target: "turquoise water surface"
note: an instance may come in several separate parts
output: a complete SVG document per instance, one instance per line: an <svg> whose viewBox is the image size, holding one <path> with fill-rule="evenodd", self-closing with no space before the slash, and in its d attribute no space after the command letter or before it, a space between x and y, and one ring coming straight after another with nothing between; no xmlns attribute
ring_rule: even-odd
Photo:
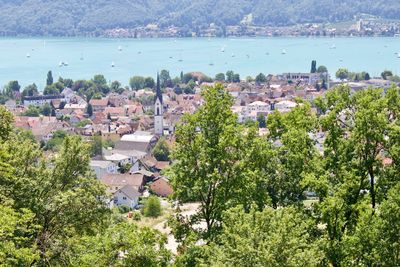
<svg viewBox="0 0 400 267"><path fill-rule="evenodd" d="M310 61L316 59L318 65L326 65L330 72L334 72L340 67L345 67L353 71L367 71L372 75L377 75L385 69L391 69L395 74L400 74L400 59L397 55L400 51L400 38L295 38L228 38L146 39L54 38L0 38L0 87L10 80L18 80L22 86L35 82L42 89L45 83L47 71L52 70L55 81L59 76L75 79L87 79L98 73L104 74L108 81L119 80L124 85L128 85L129 77L137 75L155 76L157 71L164 69L170 70L171 76L178 76L180 72L201 71L211 76L217 73L232 70L241 74L242 78L249 75L254 76L261 72L268 74L276 74L284 72L308 72L310 68ZM68 66L60 66L61 62L68 63Z"/></svg>

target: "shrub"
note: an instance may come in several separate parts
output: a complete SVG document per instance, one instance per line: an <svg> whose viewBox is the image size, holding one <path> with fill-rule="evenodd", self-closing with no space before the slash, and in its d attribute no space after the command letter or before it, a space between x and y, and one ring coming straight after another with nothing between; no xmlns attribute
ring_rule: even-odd
<svg viewBox="0 0 400 267"><path fill-rule="evenodd" d="M161 215L161 205L160 201L157 197L153 196L150 196L145 203L143 211L145 217L153 217L155 218Z"/></svg>
<svg viewBox="0 0 400 267"><path fill-rule="evenodd" d="M140 221L142 217L141 213L139 212L135 212L133 215L133 220L138 221Z"/></svg>
<svg viewBox="0 0 400 267"><path fill-rule="evenodd" d="M119 208L118 209L120 213L126 213L130 211L131 209L131 208L125 205L121 205L117 207Z"/></svg>

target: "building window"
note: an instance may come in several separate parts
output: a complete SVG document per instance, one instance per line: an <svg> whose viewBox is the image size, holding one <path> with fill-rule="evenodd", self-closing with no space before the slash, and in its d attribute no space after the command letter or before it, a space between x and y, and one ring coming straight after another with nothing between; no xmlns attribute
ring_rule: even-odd
<svg viewBox="0 0 400 267"><path fill-rule="evenodd" d="M158 106L157 109L157 115L160 115L160 110Z"/></svg>
<svg viewBox="0 0 400 267"><path fill-rule="evenodd" d="M126 200L128 198L124 197L123 196L123 200Z"/></svg>

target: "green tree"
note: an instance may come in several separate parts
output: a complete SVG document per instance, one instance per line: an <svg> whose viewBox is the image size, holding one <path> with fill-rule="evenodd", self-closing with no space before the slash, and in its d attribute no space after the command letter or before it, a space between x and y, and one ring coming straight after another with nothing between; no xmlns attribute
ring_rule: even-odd
<svg viewBox="0 0 400 267"><path fill-rule="evenodd" d="M326 81L324 78L322 81L321 88L326 90L327 88Z"/></svg>
<svg viewBox="0 0 400 267"><path fill-rule="evenodd" d="M87 107L86 112L90 118L93 114L93 108L91 104L89 103Z"/></svg>
<svg viewBox="0 0 400 267"><path fill-rule="evenodd" d="M131 77L129 82L130 86L133 90L136 90L143 89L145 85L145 78L141 76L135 76Z"/></svg>
<svg viewBox="0 0 400 267"><path fill-rule="evenodd" d="M0 142L5 140L9 138L8 137L12 129L12 124L14 120L13 115L7 111L5 107L0 105Z"/></svg>
<svg viewBox="0 0 400 267"><path fill-rule="evenodd" d="M103 144L102 140L102 136L100 135L94 135L92 138L91 151L91 155L94 156L102 155Z"/></svg>
<svg viewBox="0 0 400 267"><path fill-rule="evenodd" d="M349 77L349 73L347 69L343 68L340 68L336 73L336 77L342 80L347 79Z"/></svg>
<svg viewBox="0 0 400 267"><path fill-rule="evenodd" d="M73 84L74 83L72 79L64 79L61 77L59 77L58 82L59 83L63 84L64 87L68 88L72 88Z"/></svg>
<svg viewBox="0 0 400 267"><path fill-rule="evenodd" d="M384 96L382 89L367 89L351 94L348 86L341 86L329 92L323 102L318 105L322 113L320 120L320 124L326 136L324 143L324 158L320 162L320 172L314 177L309 176L309 184L319 196L320 203L318 208L321 212L321 223L326 225L324 248L327 261L334 266L339 266L354 263L362 258L366 266L378 260L375 256L373 221L379 212L379 207L383 200L388 198L388 192L398 181L399 170L395 164L386 166L382 163L382 155L388 155L397 160L396 152L398 144L395 122L398 117L398 107L400 103L400 89L394 87L389 89ZM362 238L367 243L355 245L353 241Z"/></svg>
<svg viewBox="0 0 400 267"><path fill-rule="evenodd" d="M299 211L293 208L284 208L275 210L270 208L265 208L261 213L253 210L249 213L245 213L241 208L235 208L225 213L222 232L217 243L211 244L206 250L210 256L203 263L208 266L291 266L295 267L300 266L318 266L323 258L323 253L318 246L318 242L313 235L312 221Z"/></svg>
<svg viewBox="0 0 400 267"><path fill-rule="evenodd" d="M386 80L390 77L394 76L393 75L392 71L386 70L381 73L381 77Z"/></svg>
<svg viewBox="0 0 400 267"><path fill-rule="evenodd" d="M26 96L34 96L39 94L37 87L35 83L32 84L27 86L23 89L22 95L25 97Z"/></svg>
<svg viewBox="0 0 400 267"><path fill-rule="evenodd" d="M53 80L52 71L48 71L47 75L46 84L48 86L52 85L53 84Z"/></svg>
<svg viewBox="0 0 400 267"><path fill-rule="evenodd" d="M45 144L44 149L45 150L59 151L64 141L64 140L68 135L68 133L66 131L62 130L58 130L54 132L52 138Z"/></svg>
<svg viewBox="0 0 400 267"><path fill-rule="evenodd" d="M110 89L107 83L107 81L104 76L105 75L97 74L92 78L92 82L93 82L97 90L105 94L109 93Z"/></svg>
<svg viewBox="0 0 400 267"><path fill-rule="evenodd" d="M14 81L7 82L9 83L4 87L4 91L5 95L9 96L10 98L14 99L15 95L18 93L19 93L21 87L18 82L19 81L14 80Z"/></svg>
<svg viewBox="0 0 400 267"><path fill-rule="evenodd" d="M123 92L123 88L121 87L121 83L118 81L113 81L110 86L111 91L116 92L120 94Z"/></svg>
<svg viewBox="0 0 400 267"><path fill-rule="evenodd" d="M39 116L41 112L41 108L37 106L31 105L23 112L23 114L21 115L31 117L37 117Z"/></svg>
<svg viewBox="0 0 400 267"><path fill-rule="evenodd" d="M327 73L328 71L327 67L322 65L318 67L316 72L319 73Z"/></svg>
<svg viewBox="0 0 400 267"><path fill-rule="evenodd" d="M240 82L240 75L238 74L234 74L232 80L232 82L236 83Z"/></svg>
<svg viewBox="0 0 400 267"><path fill-rule="evenodd" d="M133 223L121 223L112 226L102 233L94 236L79 236L70 241L70 245L67 250L65 262L72 266L81 266L85 267L94 266L131 266L135 267L146 266L168 266L171 261L171 252L165 246L167 241L166 237L159 232L146 227L139 227ZM125 253L123 257L119 256L121 252Z"/></svg>
<svg viewBox="0 0 400 267"><path fill-rule="evenodd" d="M246 174L246 166L242 163L247 145L247 138L250 134L239 125L236 117L230 109L233 102L232 98L220 84L215 87L208 87L202 91L205 102L194 115L183 115L181 124L176 130L176 145L173 155L174 162L170 174L175 198L180 201L196 200L200 202L199 211L187 221L178 215L178 226L188 230L184 234L197 231L191 227L202 220L206 225L205 231L201 233L206 239L215 237L214 233L219 230L223 211L247 200L240 194L235 192L244 192L249 185L248 180L252 176ZM180 239L185 239L183 235Z"/></svg>
<svg viewBox="0 0 400 267"><path fill-rule="evenodd" d="M158 141L155 147L153 148L152 153L155 158L159 161L169 161L170 152L170 148L166 141L164 137L161 137Z"/></svg>
<svg viewBox="0 0 400 267"><path fill-rule="evenodd" d="M265 83L267 81L266 76L262 73L261 73L257 75L255 79L256 82L259 83Z"/></svg>
<svg viewBox="0 0 400 267"><path fill-rule="evenodd" d="M52 111L52 108L49 103L45 103L41 109L41 114L45 116L50 116Z"/></svg>
<svg viewBox="0 0 400 267"><path fill-rule="evenodd" d="M33 248L37 248L40 258L35 264L42 266L48 264L57 265L63 257L69 238L78 235L91 234L104 224L108 214L105 201L106 197L105 189L93 175L89 167L89 147L83 144L78 137L66 137L60 152L56 158L48 159L43 156L37 145L28 140L21 139L17 136L2 144L2 150L9 155L6 162L11 166L19 166L19 168L10 168L11 176L0 175L0 187L4 193L5 197L12 199L12 207L17 210L28 209L33 213L33 225L41 225L35 228L34 232L22 237L28 237Z"/></svg>
<svg viewBox="0 0 400 267"><path fill-rule="evenodd" d="M251 76L247 76L246 78L246 82L250 83L254 81L255 79Z"/></svg>
<svg viewBox="0 0 400 267"><path fill-rule="evenodd" d="M44 95L57 95L61 92L60 91L55 85L56 84L54 84L46 86L43 92Z"/></svg>
<svg viewBox="0 0 400 267"><path fill-rule="evenodd" d="M165 70L161 70L159 77L160 77L160 83L162 88L168 87L172 85L171 82L171 78L169 72L170 71Z"/></svg>
<svg viewBox="0 0 400 267"><path fill-rule="evenodd" d="M0 212L2 216L0 218L0 261L3 266L30 266L39 259L39 253L29 240L28 236L35 232L35 227L40 227L33 224L33 218L34 214L28 210L24 209L20 212L18 212L12 208L0 204Z"/></svg>
<svg viewBox="0 0 400 267"><path fill-rule="evenodd" d="M145 88L149 88L153 89L155 86L155 82L153 78L151 77L146 77L144 81L144 86Z"/></svg>
<svg viewBox="0 0 400 267"><path fill-rule="evenodd" d="M155 196L150 196L145 202L143 210L144 216L149 217L153 217L155 218L160 216L162 212L161 205L159 198Z"/></svg>
<svg viewBox="0 0 400 267"><path fill-rule="evenodd" d="M266 120L265 116L261 115L260 114L257 118L258 126L260 128L266 128Z"/></svg>
<svg viewBox="0 0 400 267"><path fill-rule="evenodd" d="M217 75L216 73L215 79L216 81L223 82L225 81L225 74L223 73L218 73Z"/></svg>
<svg viewBox="0 0 400 267"><path fill-rule="evenodd" d="M316 73L317 71L317 64L316 60L312 60L311 64L311 68L310 73Z"/></svg>
<svg viewBox="0 0 400 267"><path fill-rule="evenodd" d="M185 85L186 84L190 81L193 80L194 82L195 78L192 73L185 73L183 76L182 81Z"/></svg>
<svg viewBox="0 0 400 267"><path fill-rule="evenodd" d="M230 70L231 71L227 71L226 74L226 81L229 82L233 82L234 72Z"/></svg>

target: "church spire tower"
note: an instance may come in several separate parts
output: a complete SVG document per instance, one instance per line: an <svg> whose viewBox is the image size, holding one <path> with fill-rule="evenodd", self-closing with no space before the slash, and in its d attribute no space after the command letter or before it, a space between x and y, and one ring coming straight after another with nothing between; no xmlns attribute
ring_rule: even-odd
<svg viewBox="0 0 400 267"><path fill-rule="evenodd" d="M155 134L159 135L163 135L163 102L161 89L160 84L160 80L158 72L157 75L157 79L156 92L154 112L154 122Z"/></svg>

